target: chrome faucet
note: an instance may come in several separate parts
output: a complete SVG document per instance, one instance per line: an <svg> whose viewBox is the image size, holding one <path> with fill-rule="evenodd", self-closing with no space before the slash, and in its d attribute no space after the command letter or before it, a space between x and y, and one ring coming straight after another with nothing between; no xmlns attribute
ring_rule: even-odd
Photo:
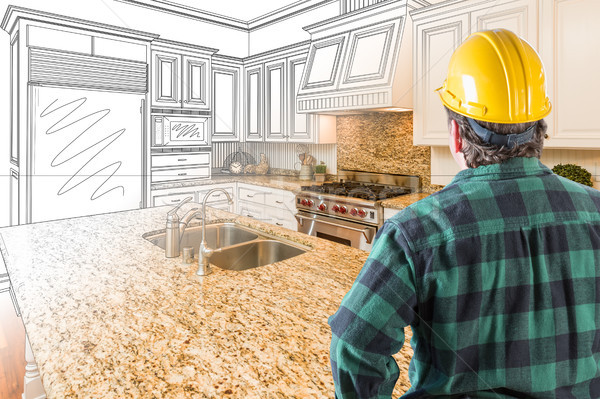
<svg viewBox="0 0 600 399"><path fill-rule="evenodd" d="M178 205L169 211L167 215L165 238L165 256L168 258L178 257L180 254L180 242L186 227L190 220L197 216L201 215L197 208L192 208L180 219L177 213L180 207L193 199L194 198L190 196L181 201Z"/></svg>
<svg viewBox="0 0 600 399"><path fill-rule="evenodd" d="M216 252L220 252L222 248L212 249L207 246L206 239L206 217L204 216L202 220L202 240L200 244L199 251L199 263L198 270L196 274L200 276L205 276L211 273L210 266L210 257ZM207 200L213 192L217 191L221 191L225 193L228 200L228 203L230 206L233 202L232 198L229 193L225 190L221 188L216 188L209 191L205 196L202 203L202 214L206 216L206 204Z"/></svg>

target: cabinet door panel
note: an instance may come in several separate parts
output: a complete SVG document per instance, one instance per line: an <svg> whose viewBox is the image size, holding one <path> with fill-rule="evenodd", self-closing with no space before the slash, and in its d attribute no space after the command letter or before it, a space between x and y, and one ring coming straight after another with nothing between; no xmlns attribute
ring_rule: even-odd
<svg viewBox="0 0 600 399"><path fill-rule="evenodd" d="M297 113L296 104L297 95L300 88L302 77L306 63L306 58L304 57L293 58L288 61L288 68L289 90L290 96L288 97L289 103L288 107L289 123L289 142L308 142L312 141L312 131L310 123L310 115L305 113L301 114Z"/></svg>
<svg viewBox="0 0 600 399"><path fill-rule="evenodd" d="M445 79L450 58L454 51L466 37L468 33L468 14L446 17L442 20L430 21L415 25L416 51L416 66L413 72L413 79L415 83L414 98L415 108L413 113L414 131L414 145L448 145L448 139L447 118L443 106L435 89L441 87Z"/></svg>
<svg viewBox="0 0 600 399"><path fill-rule="evenodd" d="M551 99L554 107L550 116L552 123L549 127L550 138L545 145L549 147L594 148L600 148L600 124L597 114L597 96L600 91L600 81L597 77L597 70L600 63L600 26L597 19L600 14L600 2L593 0L577 0L571 1L555 0L553 12L554 43L553 48L554 72L549 83L554 89ZM547 65L548 60L544 60Z"/></svg>
<svg viewBox="0 0 600 399"><path fill-rule="evenodd" d="M208 73L209 67L209 60L207 59L185 56L183 56L183 88L184 96L182 104L184 108L203 109L208 109L209 107L208 97L209 89Z"/></svg>
<svg viewBox="0 0 600 399"><path fill-rule="evenodd" d="M238 130L238 71L235 69L213 68L213 77L214 93L213 106L214 110L213 127L213 141L237 141L239 136Z"/></svg>
<svg viewBox="0 0 600 399"><path fill-rule="evenodd" d="M262 73L262 65L246 69L245 96L246 96L245 101L246 106L245 109L246 114L245 119L245 135L247 141L262 141L263 137L263 121L262 112L263 108Z"/></svg>
<svg viewBox="0 0 600 399"><path fill-rule="evenodd" d="M276 62L265 65L266 83L266 141L285 141L286 137L285 126L285 97L286 93L285 80L285 62L281 61Z"/></svg>
<svg viewBox="0 0 600 399"><path fill-rule="evenodd" d="M175 54L159 52L155 52L153 59L153 71L154 79L152 105L159 106L179 106L181 101L179 94L179 89L181 84L180 77L180 63L181 57Z"/></svg>

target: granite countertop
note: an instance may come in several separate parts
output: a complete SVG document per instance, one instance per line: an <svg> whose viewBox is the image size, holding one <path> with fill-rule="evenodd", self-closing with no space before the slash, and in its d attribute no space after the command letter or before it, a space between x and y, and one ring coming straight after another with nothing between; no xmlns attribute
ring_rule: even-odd
<svg viewBox="0 0 600 399"><path fill-rule="evenodd" d="M299 191L300 187L317 183L311 180L300 180L296 175L246 175L224 174L214 175L209 179L180 181L168 182L152 185L152 190L167 189L186 187L190 187L206 185L222 183L229 183L238 182L270 187L291 191Z"/></svg>
<svg viewBox="0 0 600 399"><path fill-rule="evenodd" d="M432 194L430 193L414 193L405 195L384 200L381 201L382 207L387 208L397 209L401 210L414 203Z"/></svg>
<svg viewBox="0 0 600 399"><path fill-rule="evenodd" d="M164 183L152 186L153 190L197 186L233 182L238 182L276 188L291 191L299 191L301 186L316 184L323 184L308 180L299 180L298 176L276 175L213 175L211 179ZM399 209L401 210L405 208L409 205L431 195L431 192L410 194L381 201L381 205L385 208Z"/></svg>
<svg viewBox="0 0 600 399"><path fill-rule="evenodd" d="M195 276L196 265L183 265L181 258L167 259L161 249L142 238L143 233L164 229L167 207L153 208L18 226L0 229L0 246L48 398L123 398L127 397L192 398L332 398L334 389L329 360L330 330L326 319L337 310L343 296L350 288L367 256L366 252L210 208L207 216L210 221L230 220L313 248L304 254L273 264L238 272L213 267L213 273L205 277ZM395 356L402 372L393 396L399 396L409 388L407 373L412 351L408 343L411 335L407 328L407 340L402 351ZM186 203L184 210L199 205Z"/></svg>

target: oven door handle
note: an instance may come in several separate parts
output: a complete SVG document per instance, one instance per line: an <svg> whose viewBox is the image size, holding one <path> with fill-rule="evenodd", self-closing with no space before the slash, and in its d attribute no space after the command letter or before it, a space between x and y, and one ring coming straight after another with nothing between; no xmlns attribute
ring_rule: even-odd
<svg viewBox="0 0 600 399"><path fill-rule="evenodd" d="M358 228L346 225L342 225L322 219L318 218L311 217L307 217L299 214L295 214L296 218L301 225L303 224L303 220L307 220L325 224L340 228L351 230L362 233L364 235L367 244L371 244L372 241L376 233L376 228L374 227L366 226L362 228Z"/></svg>

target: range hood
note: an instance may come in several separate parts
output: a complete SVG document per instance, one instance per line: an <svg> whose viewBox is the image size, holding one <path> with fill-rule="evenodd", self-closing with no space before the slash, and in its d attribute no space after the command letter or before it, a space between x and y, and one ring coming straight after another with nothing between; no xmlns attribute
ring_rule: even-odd
<svg viewBox="0 0 600 399"><path fill-rule="evenodd" d="M296 108L299 113L320 113L336 115L369 111L406 110L412 109L412 38L410 26L403 38L407 15L407 0L388 0L318 23L303 28L311 34L311 43L305 68L296 100Z"/></svg>

